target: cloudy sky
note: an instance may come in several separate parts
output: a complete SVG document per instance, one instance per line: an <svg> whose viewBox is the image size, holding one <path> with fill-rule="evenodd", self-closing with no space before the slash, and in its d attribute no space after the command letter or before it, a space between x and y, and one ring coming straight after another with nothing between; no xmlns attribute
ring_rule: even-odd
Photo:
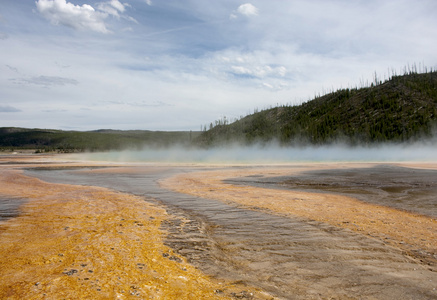
<svg viewBox="0 0 437 300"><path fill-rule="evenodd" d="M414 64L418 67L437 68L437 0L248 0L251 2L232 0L24 0L0 0L0 127L8 126L81 130L92 130L102 128L164 130L199 130L201 125L210 123L225 116L231 120L260 109L281 104L298 104L328 90L355 86L372 81L375 71L382 80L393 72L400 73L405 66Z"/></svg>

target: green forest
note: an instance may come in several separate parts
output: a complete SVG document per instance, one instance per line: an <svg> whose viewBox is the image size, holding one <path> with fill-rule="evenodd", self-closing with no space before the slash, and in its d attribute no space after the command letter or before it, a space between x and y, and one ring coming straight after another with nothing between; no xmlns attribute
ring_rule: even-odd
<svg viewBox="0 0 437 300"><path fill-rule="evenodd" d="M168 131L156 131L134 130L130 131L112 130L102 130L82 132L80 131L67 131L43 129L29 129L21 128L5 127L0 129L0 149L7 151L18 149L34 149L38 152L58 152L65 153L71 152L121 150L128 149L141 149L147 145L151 147L168 147L174 145L190 145L195 138L199 135L199 132L179 131L170 132Z"/></svg>
<svg viewBox="0 0 437 300"><path fill-rule="evenodd" d="M383 142L403 142L432 137L437 123L437 71L420 74L412 72L401 76L395 76L384 82L376 82L365 88L341 89L296 106L280 106L259 111L228 124L225 119L210 125L210 129L205 131L196 139L196 143L205 147L238 142L243 144L266 143L274 140L285 146L296 144L327 144L340 141L352 144L369 144Z"/></svg>

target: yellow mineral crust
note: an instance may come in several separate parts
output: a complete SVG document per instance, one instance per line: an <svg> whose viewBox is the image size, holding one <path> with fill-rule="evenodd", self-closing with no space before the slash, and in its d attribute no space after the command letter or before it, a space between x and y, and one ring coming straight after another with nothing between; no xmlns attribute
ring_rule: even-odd
<svg viewBox="0 0 437 300"><path fill-rule="evenodd" d="M292 170L278 168L274 169L262 168L260 169L238 170L234 171L226 170L199 172L178 175L160 182L163 187L179 192L240 205L253 209L264 209L268 212L284 215L301 217L326 223L338 227L345 228L383 240L389 244L402 249L413 256L417 255L418 251L428 253L432 264L437 264L432 257L437 254L437 219L388 207L366 203L350 197L326 193L314 193L236 185L224 183L225 179L257 175L270 177L289 175L293 172L305 170L297 168ZM332 168L329 164L326 168Z"/></svg>
<svg viewBox="0 0 437 300"><path fill-rule="evenodd" d="M164 234L159 228L162 221L169 217L164 209L155 206L136 196L115 192L105 188L76 186L59 184L49 184L24 175L20 171L5 168L0 173L0 196L24 198L29 201L21 207L22 215L0 224L0 299L175 299L208 299L223 298L230 295L231 286L226 286L208 277L193 267L163 244Z"/></svg>

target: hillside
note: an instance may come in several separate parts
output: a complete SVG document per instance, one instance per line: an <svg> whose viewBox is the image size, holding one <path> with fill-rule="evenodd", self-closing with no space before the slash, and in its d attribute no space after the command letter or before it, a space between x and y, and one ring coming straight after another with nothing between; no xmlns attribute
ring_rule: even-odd
<svg viewBox="0 0 437 300"><path fill-rule="evenodd" d="M266 143L275 141L283 145L327 144L338 141L354 144L369 144L381 142L403 142L432 137L437 127L437 72L421 74L413 73L401 76L395 76L383 83L364 88L344 89L319 97L298 106L282 106L264 110L247 116L230 124L223 122L217 122L215 127L211 125L211 129L203 132L189 132L185 131L173 132L134 130L130 131L110 130L102 130L82 132L41 129L29 129L9 127L0 128L0 150L23 149L37 149L41 151L75 152L80 151L97 151L131 149L146 146L165 147L173 145L192 145L206 147L218 146L236 142L248 145L255 143Z"/></svg>
<svg viewBox="0 0 437 300"><path fill-rule="evenodd" d="M263 143L275 140L284 145L299 144L322 144L331 143L339 140L353 144L361 143L366 144L381 142L402 142L431 137L437 123L437 72L422 74L412 73L401 76L395 76L386 82L364 88L344 89L322 96L298 106L282 106L269 109L247 116L228 125L218 125L203 133L197 138L196 143L206 147L235 142L239 142L244 144Z"/></svg>
<svg viewBox="0 0 437 300"><path fill-rule="evenodd" d="M40 129L30 129L7 127L9 128L0 128L0 148L5 150L16 149L37 149L41 151L75 152L80 151L94 151L117 150L137 148L141 148L145 146L164 147L177 144L189 144L193 139L199 135L199 132L188 132L184 131L176 132L154 131L134 130L130 131L110 130L102 130L83 132Z"/></svg>

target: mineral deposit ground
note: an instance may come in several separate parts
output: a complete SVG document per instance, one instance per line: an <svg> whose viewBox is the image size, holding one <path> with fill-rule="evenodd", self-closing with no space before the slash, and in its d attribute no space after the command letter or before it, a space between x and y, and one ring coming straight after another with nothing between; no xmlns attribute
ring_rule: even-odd
<svg viewBox="0 0 437 300"><path fill-rule="evenodd" d="M437 163L298 163L282 165L263 165L141 164L74 162L64 160L64 156L28 155L1 155L0 160L0 299L437 299Z"/></svg>

